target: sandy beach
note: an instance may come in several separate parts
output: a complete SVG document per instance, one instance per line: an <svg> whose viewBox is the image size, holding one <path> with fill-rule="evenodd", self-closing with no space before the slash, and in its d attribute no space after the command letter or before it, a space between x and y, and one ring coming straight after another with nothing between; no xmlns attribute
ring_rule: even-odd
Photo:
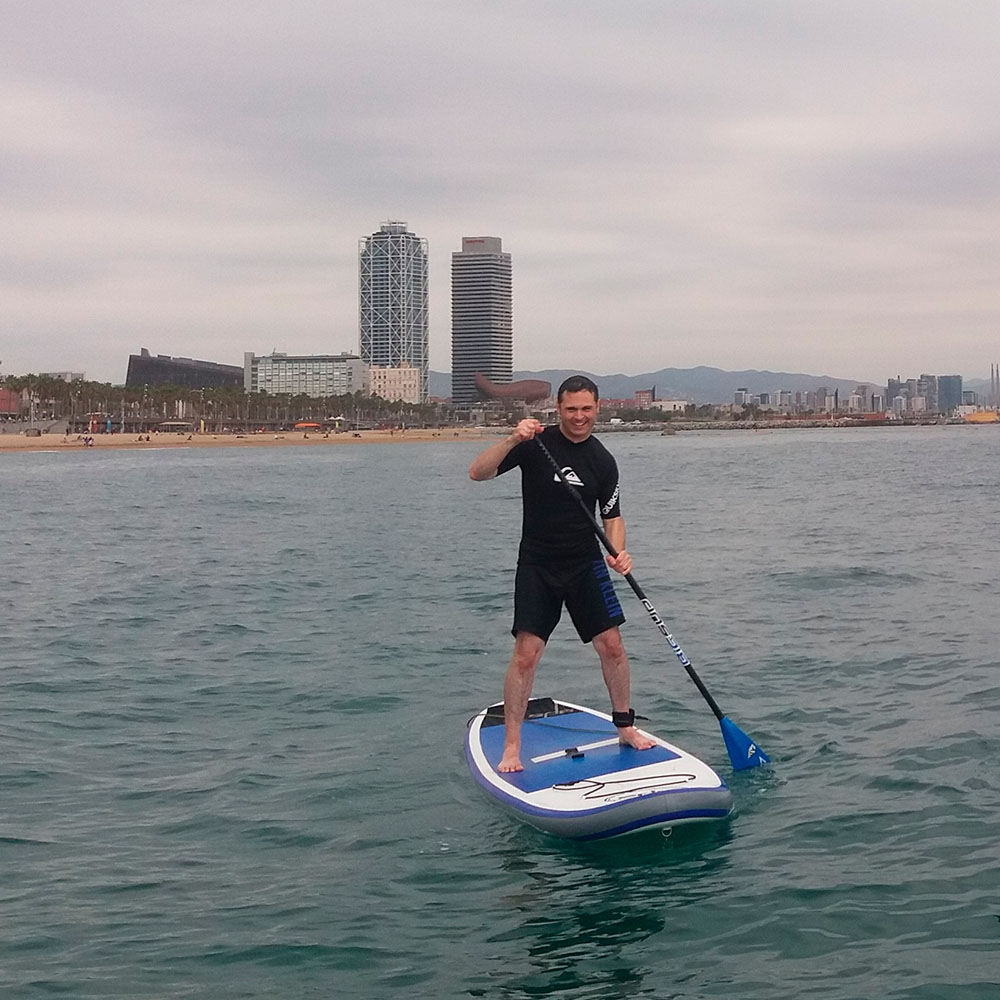
<svg viewBox="0 0 1000 1000"><path fill-rule="evenodd" d="M475 428L409 429L404 431L372 430L334 433L293 431L245 434L153 433L149 435L123 434L95 434L86 436L87 444L81 434L43 433L37 436L28 436L22 432L10 431L0 434L0 453L16 451L72 451L91 447L106 449L136 448L148 450L189 447L270 447L275 446L318 447L369 443L402 444L415 442L477 440L506 433L504 428Z"/></svg>

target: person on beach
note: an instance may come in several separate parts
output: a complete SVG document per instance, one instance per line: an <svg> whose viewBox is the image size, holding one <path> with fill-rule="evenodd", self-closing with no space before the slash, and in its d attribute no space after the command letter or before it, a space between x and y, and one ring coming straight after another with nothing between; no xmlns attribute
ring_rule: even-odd
<svg viewBox="0 0 1000 1000"><path fill-rule="evenodd" d="M558 425L545 428L533 417L521 420L508 437L479 453L468 470L473 481L486 481L520 466L522 477L523 524L515 581L513 634L515 647L504 680L505 745L498 772L521 771L520 734L538 663L565 604L582 642L592 643L598 655L620 741L641 751L655 744L634 727L635 712L630 707L629 665L618 627L626 621L612 584L607 566L624 575L632 571L632 560L625 548L625 525L620 511L617 462L592 434L599 407L598 387L588 377L576 375L564 380L557 393ZM619 556L603 560L593 528L556 475L542 450L531 442L538 435L590 508L599 508L605 532Z"/></svg>

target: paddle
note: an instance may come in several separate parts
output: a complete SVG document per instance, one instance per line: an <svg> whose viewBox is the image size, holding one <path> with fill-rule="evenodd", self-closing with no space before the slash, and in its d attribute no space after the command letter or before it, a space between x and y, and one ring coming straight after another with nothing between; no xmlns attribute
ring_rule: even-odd
<svg viewBox="0 0 1000 1000"><path fill-rule="evenodd" d="M724 714L657 612L633 576L625 573L626 580L660 632L665 638L680 662L718 719L725 744L734 770L742 770L761 766L770 762L769 756L745 733ZM558 478L574 497L589 520L600 541L611 556L616 558L618 553L576 489L565 477L562 470L539 436L535 437L539 447L553 467Z"/></svg>

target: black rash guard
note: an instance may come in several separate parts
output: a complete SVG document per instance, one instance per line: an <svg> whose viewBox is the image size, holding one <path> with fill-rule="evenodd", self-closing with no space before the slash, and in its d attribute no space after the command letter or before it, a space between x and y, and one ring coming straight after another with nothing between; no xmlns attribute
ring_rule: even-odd
<svg viewBox="0 0 1000 1000"><path fill-rule="evenodd" d="M600 559L600 548L592 526L556 474L549 461L535 441L531 440L516 445L498 466L498 475L520 466L522 473L523 520L518 562L526 564L559 564L576 563ZM618 468L613 456L593 435L579 443L570 442L556 426L549 426L542 431L542 440L570 483L578 490L588 508L596 511L599 519L620 517Z"/></svg>

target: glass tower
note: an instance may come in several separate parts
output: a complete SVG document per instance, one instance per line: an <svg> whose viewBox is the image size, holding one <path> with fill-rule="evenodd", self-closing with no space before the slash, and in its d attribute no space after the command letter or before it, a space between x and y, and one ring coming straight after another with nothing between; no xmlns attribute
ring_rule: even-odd
<svg viewBox="0 0 1000 1000"><path fill-rule="evenodd" d="M938 411L944 414L950 413L962 403L962 375L943 375L937 377L938 397Z"/></svg>
<svg viewBox="0 0 1000 1000"><path fill-rule="evenodd" d="M397 368L407 364L419 370L421 379L420 400L426 403L429 359L428 316L428 242L408 231L406 222L390 221L381 225L380 230L359 242L359 335L361 359L368 365Z"/></svg>
<svg viewBox="0 0 1000 1000"><path fill-rule="evenodd" d="M512 271L510 254L502 252L502 242L500 237L467 237L462 239L462 251L452 253L452 398L455 405L470 405L481 398L475 384L475 373L480 373L495 383L511 383L513 371L512 330Z"/></svg>

